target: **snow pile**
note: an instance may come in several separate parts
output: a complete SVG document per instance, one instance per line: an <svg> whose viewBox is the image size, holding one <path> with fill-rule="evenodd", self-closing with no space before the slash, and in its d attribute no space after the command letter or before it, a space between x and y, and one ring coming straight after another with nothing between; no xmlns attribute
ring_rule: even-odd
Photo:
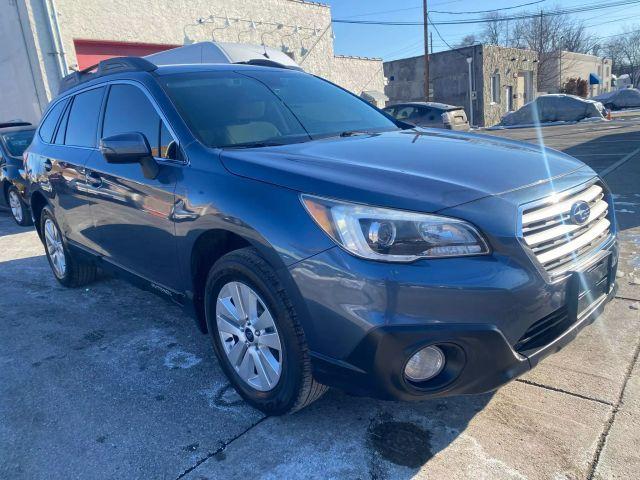
<svg viewBox="0 0 640 480"><path fill-rule="evenodd" d="M604 114L604 108L602 103L596 101L584 99L576 96L563 94L550 94L540 96L535 100L528 103L518 110L507 114L503 117L500 125L505 126L527 125L532 124L555 122L575 122L583 120L587 118L597 118L602 119Z"/></svg>
<svg viewBox="0 0 640 480"><path fill-rule="evenodd" d="M600 95L594 98L602 103L606 107L615 110L630 108L636 108L640 107L640 90L633 88L627 88Z"/></svg>

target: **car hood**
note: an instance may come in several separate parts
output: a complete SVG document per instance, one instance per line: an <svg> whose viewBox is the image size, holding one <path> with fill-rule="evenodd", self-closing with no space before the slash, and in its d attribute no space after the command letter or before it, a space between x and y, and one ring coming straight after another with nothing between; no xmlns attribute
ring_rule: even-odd
<svg viewBox="0 0 640 480"><path fill-rule="evenodd" d="M497 195L550 180L587 166L581 162L561 152L485 135L456 133L432 129L414 129L408 130L319 140L274 147L222 150L221 157L224 166L234 174L307 193L357 202L420 211L433 212L492 195Z"/></svg>

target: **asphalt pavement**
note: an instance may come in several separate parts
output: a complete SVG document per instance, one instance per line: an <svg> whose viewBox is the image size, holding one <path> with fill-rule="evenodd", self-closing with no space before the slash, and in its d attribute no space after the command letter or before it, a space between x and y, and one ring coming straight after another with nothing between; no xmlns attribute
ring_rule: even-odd
<svg viewBox="0 0 640 480"><path fill-rule="evenodd" d="M533 371L493 393L413 403L387 402L354 397L332 390L312 406L293 415L266 418L245 404L229 385L217 363L208 338L198 332L192 320L173 305L117 279L105 278L83 289L67 290L55 282L34 230L17 227L6 212L0 212L0 318L4 327L0 339L0 479L64 479L369 478L374 479L445 478L584 479L637 478L640 470L640 212L640 119L632 116L604 122L531 129L493 131L484 133L544 144L575 155L603 174L616 196L622 250L619 294L602 316L559 353L542 361Z"/></svg>

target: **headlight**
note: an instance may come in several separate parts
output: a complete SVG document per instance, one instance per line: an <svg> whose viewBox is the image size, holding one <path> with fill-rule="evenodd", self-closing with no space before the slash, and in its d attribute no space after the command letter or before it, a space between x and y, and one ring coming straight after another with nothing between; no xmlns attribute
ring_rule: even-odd
<svg viewBox="0 0 640 480"><path fill-rule="evenodd" d="M375 207L332 200L302 194L302 201L310 215L326 233L347 251L357 256L369 259L394 262L410 262L422 258L435 258L489 254L488 245L477 230L467 222L448 217Z"/></svg>

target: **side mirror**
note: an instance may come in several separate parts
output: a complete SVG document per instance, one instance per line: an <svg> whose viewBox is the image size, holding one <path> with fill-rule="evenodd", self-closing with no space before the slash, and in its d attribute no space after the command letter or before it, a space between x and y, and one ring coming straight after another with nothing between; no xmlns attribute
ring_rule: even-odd
<svg viewBox="0 0 640 480"><path fill-rule="evenodd" d="M107 137L101 139L99 148L108 163L119 164L140 163L144 158L148 158L152 156L150 147L147 139L142 133L136 132L120 134Z"/></svg>
<svg viewBox="0 0 640 480"><path fill-rule="evenodd" d="M99 148L108 163L117 164L127 164L138 163L141 165L144 177L150 179L154 179L158 176L160 167L152 156L151 148L145 135L139 132L131 132L129 133L119 134L107 137L101 139Z"/></svg>

